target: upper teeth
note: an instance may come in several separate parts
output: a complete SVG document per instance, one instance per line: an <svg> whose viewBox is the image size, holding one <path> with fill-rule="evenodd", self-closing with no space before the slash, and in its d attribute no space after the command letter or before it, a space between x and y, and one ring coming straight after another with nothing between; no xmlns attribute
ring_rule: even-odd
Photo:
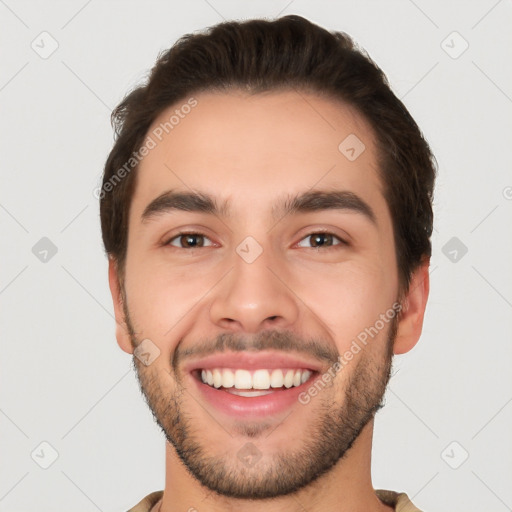
<svg viewBox="0 0 512 512"><path fill-rule="evenodd" d="M240 369L234 370L223 368L216 368L212 370L201 370L201 376L202 382L208 384L217 388L221 387L228 388L234 387L237 389L264 389L286 387L298 386L308 380L312 373L310 370L298 369L287 369L283 370L279 369L270 370L264 369L259 369L252 372L248 370Z"/></svg>

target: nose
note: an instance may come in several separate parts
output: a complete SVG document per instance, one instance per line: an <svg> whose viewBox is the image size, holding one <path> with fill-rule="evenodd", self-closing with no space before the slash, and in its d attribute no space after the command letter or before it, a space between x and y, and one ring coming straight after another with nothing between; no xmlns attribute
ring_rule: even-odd
<svg viewBox="0 0 512 512"><path fill-rule="evenodd" d="M255 333L263 329L276 328L289 328L296 323L299 316L298 298L287 282L287 272L279 265L275 261L271 261L268 251L264 251L252 264L247 262L236 253L233 257L233 267L230 271L214 290L215 294L210 309L210 317L212 322L223 329Z"/></svg>

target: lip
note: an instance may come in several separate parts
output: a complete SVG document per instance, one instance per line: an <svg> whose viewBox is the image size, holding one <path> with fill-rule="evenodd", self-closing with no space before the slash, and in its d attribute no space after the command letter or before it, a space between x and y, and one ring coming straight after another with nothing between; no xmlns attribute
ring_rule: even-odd
<svg viewBox="0 0 512 512"><path fill-rule="evenodd" d="M223 390L212 387L207 384L203 383L197 374L197 370L189 375L202 397L216 409L229 416L243 419L260 418L281 413L293 406L300 404L299 399L299 395L311 386L316 379L322 376L320 373L315 373L304 383L298 386L282 390L277 390L270 394L256 397L246 397L235 395Z"/></svg>
<svg viewBox="0 0 512 512"><path fill-rule="evenodd" d="M289 368L306 369L316 372L320 372L321 368L318 363L293 355L275 351L246 351L242 352L224 352L193 361L187 364L184 369L190 373L197 370L204 369L225 368L244 369L248 370L267 369Z"/></svg>

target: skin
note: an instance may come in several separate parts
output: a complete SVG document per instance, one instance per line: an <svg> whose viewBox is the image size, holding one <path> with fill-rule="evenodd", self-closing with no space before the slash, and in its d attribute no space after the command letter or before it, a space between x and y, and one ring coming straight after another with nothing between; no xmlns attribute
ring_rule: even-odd
<svg viewBox="0 0 512 512"><path fill-rule="evenodd" d="M429 289L428 259L414 272L408 292L400 297L392 221L378 177L373 131L363 118L346 105L311 94L290 91L248 95L236 91L226 94L208 92L195 95L198 105L145 157L139 167L129 220L128 247L124 279L120 279L115 259L110 258L109 279L118 325L116 335L119 346L130 355L141 340L150 339L161 355L147 367L134 358L140 386L156 419L166 436L166 482L163 499L153 510L259 511L266 492L265 511L392 511L376 497L371 480L371 455L374 413L383 398L392 355L408 352L420 337ZM206 403L183 366L192 359L178 356L204 342L212 354L219 335L227 335L227 347L277 348L270 333L288 333L288 344L326 370L331 366L304 343L308 341L330 353L344 355L357 335L374 322L400 298L403 308L395 324L389 322L308 405L296 404L287 414L261 418L234 418L223 414ZM363 199L375 211L376 225L359 213L347 210L331 210L286 215L277 222L272 216L272 205L287 195L311 190L349 190ZM194 212L172 211L142 223L141 216L146 206L164 190L200 191L230 202L231 216L225 217ZM349 134L356 134L367 149L354 161L349 161L337 148ZM249 235L264 249L261 255L249 265L235 249ZM245 466L236 454L249 441L258 447L262 457L253 468ZM186 248L186 240L175 238L179 230L204 233L204 247ZM347 246L334 237L316 249L310 234L315 231L330 233L348 242ZM151 130L169 118L176 104L159 115ZM306 481L309 467L324 468L323 473ZM271 488L277 470L283 487Z"/></svg>

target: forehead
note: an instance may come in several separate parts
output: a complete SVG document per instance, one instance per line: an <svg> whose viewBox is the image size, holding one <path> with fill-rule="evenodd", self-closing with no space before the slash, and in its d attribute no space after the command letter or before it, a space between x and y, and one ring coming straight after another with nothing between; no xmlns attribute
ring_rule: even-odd
<svg viewBox="0 0 512 512"><path fill-rule="evenodd" d="M185 99L166 109L157 118L147 133L150 149L139 165L130 223L135 215L139 217L149 202L168 190L199 191L217 197L222 201L229 199L230 206L236 211L238 206L246 210L250 203L256 215L256 207L269 205L269 216L276 212L272 208L275 198L282 197L283 193L297 194L316 189L330 189L347 190L364 197L366 202L371 203L379 216L385 214L386 208L378 175L373 131L367 122L351 108L340 102L297 91L273 92L251 95L240 92L220 93L201 93Z"/></svg>

